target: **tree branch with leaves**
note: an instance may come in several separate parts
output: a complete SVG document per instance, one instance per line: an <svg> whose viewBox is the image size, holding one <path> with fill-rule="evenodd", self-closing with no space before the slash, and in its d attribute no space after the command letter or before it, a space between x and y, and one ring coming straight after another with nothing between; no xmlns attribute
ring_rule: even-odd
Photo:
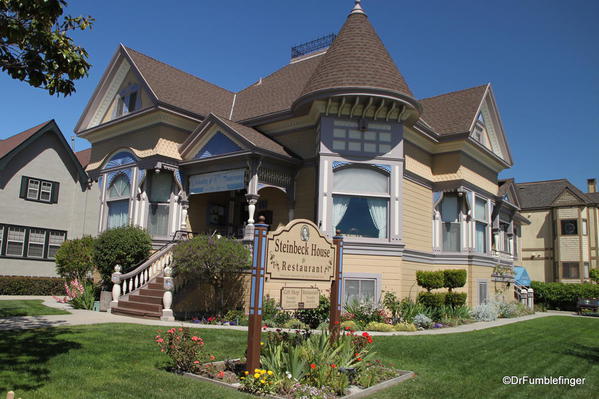
<svg viewBox="0 0 599 399"><path fill-rule="evenodd" d="M45 89L52 95L69 95L75 92L74 81L87 76L90 65L87 60L88 54L85 49L75 44L69 35L72 31L91 29L94 20L91 16L83 17L61 16L67 4L65 0L0 0L0 69L13 78L26 82L32 86Z"/></svg>

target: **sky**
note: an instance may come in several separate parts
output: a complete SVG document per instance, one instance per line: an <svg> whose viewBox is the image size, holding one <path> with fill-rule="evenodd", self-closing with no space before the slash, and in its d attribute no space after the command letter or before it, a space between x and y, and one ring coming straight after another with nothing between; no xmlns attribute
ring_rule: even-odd
<svg viewBox="0 0 599 399"><path fill-rule="evenodd" d="M491 82L515 165L499 176L514 177L519 182L566 178L586 192L586 178L599 177L599 17L599 0L504 0L500 1L444 0L401 1L395 0L362 0L363 7L417 99L423 98ZM92 66L88 77L76 83L77 92L67 98L51 96L45 91L11 79L0 71L0 140L50 119L55 119L68 139L110 60L120 43L230 90L237 91L268 75L289 62L290 47L339 30L353 6L353 0L282 0L158 1L70 0L65 14L93 16L96 20L92 30L73 34L74 40L89 52ZM76 151L90 147L87 141L77 138Z"/></svg>

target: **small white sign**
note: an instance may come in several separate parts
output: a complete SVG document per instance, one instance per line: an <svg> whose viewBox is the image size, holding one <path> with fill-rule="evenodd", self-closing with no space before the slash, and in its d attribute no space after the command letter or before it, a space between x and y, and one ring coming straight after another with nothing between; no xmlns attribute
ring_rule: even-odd
<svg viewBox="0 0 599 399"><path fill-rule="evenodd" d="M189 176L189 190L190 194L196 194L216 192L238 190L245 188L245 169L238 169L226 171L201 174Z"/></svg>

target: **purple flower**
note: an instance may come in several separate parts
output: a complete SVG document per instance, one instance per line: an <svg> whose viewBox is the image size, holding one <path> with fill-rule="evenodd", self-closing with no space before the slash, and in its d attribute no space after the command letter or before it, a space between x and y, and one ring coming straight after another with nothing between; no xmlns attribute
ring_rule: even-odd
<svg viewBox="0 0 599 399"><path fill-rule="evenodd" d="M433 326L433 328L440 328L444 327L444 325L440 323L435 323Z"/></svg>

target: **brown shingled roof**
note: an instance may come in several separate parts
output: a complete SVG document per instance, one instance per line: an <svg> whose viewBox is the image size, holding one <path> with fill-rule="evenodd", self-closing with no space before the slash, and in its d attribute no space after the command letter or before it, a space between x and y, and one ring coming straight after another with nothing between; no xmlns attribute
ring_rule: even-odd
<svg viewBox="0 0 599 399"><path fill-rule="evenodd" d="M283 67L257 83L243 90L238 93L235 102L232 119L239 121L283 111L289 110L293 102L297 99L316 68L323 58L322 54L313 57L304 59L287 65Z"/></svg>
<svg viewBox="0 0 599 399"><path fill-rule="evenodd" d="M348 87L369 87L396 91L413 98L412 93L400 72L365 14L357 14L351 13L333 43L325 55L322 61L302 91L302 96L318 91L326 89Z"/></svg>
<svg viewBox="0 0 599 399"><path fill-rule="evenodd" d="M252 128L232 121L223 117L213 114L214 117L252 144L255 148L262 149L287 157L292 157L292 155L281 145L269 137Z"/></svg>
<svg viewBox="0 0 599 399"><path fill-rule="evenodd" d="M483 99L483 95L487 89L488 84L466 89L419 100L423 107L423 111L421 118L432 127L435 132L441 135L445 135L469 132L472 123L476 117L476 113Z"/></svg>
<svg viewBox="0 0 599 399"><path fill-rule="evenodd" d="M75 153L75 155L83 168L87 168L85 167L89 164L91 157L91 148L87 148L89 149L82 150Z"/></svg>
<svg viewBox="0 0 599 399"><path fill-rule="evenodd" d="M564 190L568 189L575 195L581 198L581 203L586 203L590 199L584 193L566 179L556 179L558 180L539 181L535 182L517 183L516 185L522 209L550 207L557 198Z"/></svg>
<svg viewBox="0 0 599 399"><path fill-rule="evenodd" d="M0 158L4 157L7 154L41 129L52 121L47 121L17 134L0 141Z"/></svg>
<svg viewBox="0 0 599 399"><path fill-rule="evenodd" d="M129 48L123 46L129 56L160 102L167 104L203 117L207 116L210 112L214 112L229 115L234 95L232 92L168 65Z"/></svg>

